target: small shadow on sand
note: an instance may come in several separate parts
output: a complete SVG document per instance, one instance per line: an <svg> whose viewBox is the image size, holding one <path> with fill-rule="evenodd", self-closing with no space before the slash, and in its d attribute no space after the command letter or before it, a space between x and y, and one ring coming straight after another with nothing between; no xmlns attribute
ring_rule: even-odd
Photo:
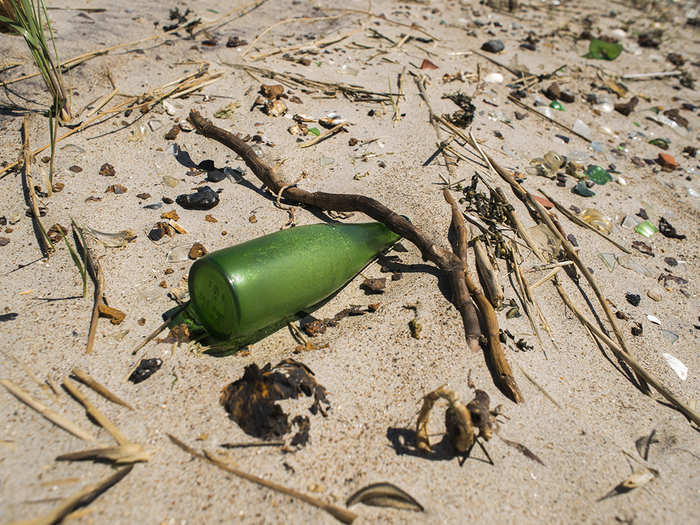
<svg viewBox="0 0 700 525"><path fill-rule="evenodd" d="M426 453L416 448L416 432L412 429L389 427L387 431L386 435L397 455L406 455L413 456L435 461L446 460L450 460L456 457L452 447L446 436L438 443L432 445L432 453Z"/></svg>

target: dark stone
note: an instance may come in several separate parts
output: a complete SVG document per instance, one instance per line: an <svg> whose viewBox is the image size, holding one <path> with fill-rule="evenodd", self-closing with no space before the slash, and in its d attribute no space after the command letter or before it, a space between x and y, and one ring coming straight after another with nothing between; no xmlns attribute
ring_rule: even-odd
<svg viewBox="0 0 700 525"><path fill-rule="evenodd" d="M176 198L176 202L185 209L194 210L208 210L216 206L220 200L218 195L210 186L204 186L197 189L196 193L190 194L181 194Z"/></svg>
<svg viewBox="0 0 700 525"><path fill-rule="evenodd" d="M229 37L226 44L226 47L230 48L234 48L249 44L246 40L240 38L236 35L233 36Z"/></svg>
<svg viewBox="0 0 700 525"><path fill-rule="evenodd" d="M223 181L226 177L225 173L219 170L214 170L208 171L207 174L206 180L213 183L217 183Z"/></svg>
<svg viewBox="0 0 700 525"><path fill-rule="evenodd" d="M683 56L677 53L669 53L667 56L667 60L672 64L678 67L682 66L685 64L685 60Z"/></svg>
<svg viewBox="0 0 700 525"><path fill-rule="evenodd" d="M197 165L197 169L201 170L202 171L211 171L216 169L215 166L214 161L210 159L207 159L202 161Z"/></svg>
<svg viewBox="0 0 700 525"><path fill-rule="evenodd" d="M138 366L129 377L129 380L135 384L139 383L145 380L155 373L161 367L163 362L160 358L154 358L150 359L143 359Z"/></svg>
<svg viewBox="0 0 700 525"><path fill-rule="evenodd" d="M634 109L638 103L638 97L635 96L625 103L618 103L614 105L615 110L624 115L624 116L628 116Z"/></svg>
<svg viewBox="0 0 700 525"><path fill-rule="evenodd" d="M505 46L501 40L493 39L495 40L490 40L484 43L481 47L482 50L493 53L498 53L504 50Z"/></svg>
<svg viewBox="0 0 700 525"><path fill-rule="evenodd" d="M659 28L655 30L650 31L643 33L641 33L638 38L638 42L641 47L658 48L661 43L662 32Z"/></svg>
<svg viewBox="0 0 700 525"><path fill-rule="evenodd" d="M639 305L641 300L641 296L637 294L629 293L629 292L625 294L625 296L626 300L632 305L636 307L637 306Z"/></svg>

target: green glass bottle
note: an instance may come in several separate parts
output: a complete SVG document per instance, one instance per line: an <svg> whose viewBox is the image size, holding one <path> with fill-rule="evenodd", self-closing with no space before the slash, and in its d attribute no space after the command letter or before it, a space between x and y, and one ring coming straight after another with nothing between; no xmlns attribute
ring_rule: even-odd
<svg viewBox="0 0 700 525"><path fill-rule="evenodd" d="M230 344L229 350L248 344L274 331L303 312L309 311L343 287L380 253L399 240L399 236L379 222L358 224L318 224L297 227L277 232L211 253L197 260L190 269L188 280L190 303L181 317L204 329L210 336Z"/></svg>

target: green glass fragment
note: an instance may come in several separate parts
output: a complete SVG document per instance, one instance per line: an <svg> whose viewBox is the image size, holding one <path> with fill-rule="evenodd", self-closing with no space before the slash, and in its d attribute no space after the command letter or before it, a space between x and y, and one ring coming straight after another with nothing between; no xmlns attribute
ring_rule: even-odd
<svg viewBox="0 0 700 525"><path fill-rule="evenodd" d="M551 102L549 106L554 109L560 111L565 111L565 110L563 106L559 101L555 100Z"/></svg>
<svg viewBox="0 0 700 525"><path fill-rule="evenodd" d="M657 227L649 221L645 220L640 223L635 227L635 231L645 237L649 238L654 234L658 232Z"/></svg>
<svg viewBox="0 0 700 525"><path fill-rule="evenodd" d="M669 149L670 143L671 142L667 139L663 138L657 138L650 140L648 143L654 145L664 150L665 150Z"/></svg>
<svg viewBox="0 0 700 525"><path fill-rule="evenodd" d="M623 49L623 46L617 43L606 42L598 39L591 39L589 46L589 52L583 57L586 58L604 60L614 60L620 55Z"/></svg>
<svg viewBox="0 0 700 525"><path fill-rule="evenodd" d="M320 134L320 132L318 128L314 127L308 129L309 133L314 134L312 135L319 136Z"/></svg>
<svg viewBox="0 0 700 525"><path fill-rule="evenodd" d="M615 254L611 253L598 253L599 256L602 260L610 272L613 272L616 264L616 258Z"/></svg>
<svg viewBox="0 0 700 525"><path fill-rule="evenodd" d="M590 197L595 195L595 193L587 187L584 181L581 181L573 187L572 191L577 194L584 197Z"/></svg>
<svg viewBox="0 0 700 525"><path fill-rule="evenodd" d="M613 180L609 172L600 166L596 165L588 165L586 172L586 176L591 180L597 184L602 185Z"/></svg>

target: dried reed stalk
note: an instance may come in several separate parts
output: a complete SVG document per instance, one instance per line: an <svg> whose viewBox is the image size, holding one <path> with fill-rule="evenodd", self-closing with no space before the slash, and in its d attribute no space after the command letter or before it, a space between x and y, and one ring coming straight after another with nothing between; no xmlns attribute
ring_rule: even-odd
<svg viewBox="0 0 700 525"><path fill-rule="evenodd" d="M130 410L134 410L132 406L113 393L86 372L78 368L73 368L71 372L80 382L91 388L96 392L105 398Z"/></svg>
<svg viewBox="0 0 700 525"><path fill-rule="evenodd" d="M280 493L303 501L328 513L343 523L351 524L358 517L355 513L337 506L327 503L306 494L254 475L234 467L206 450L201 454L171 434L167 434L170 439L173 443L184 451L196 458L202 459L211 463L223 470L251 482Z"/></svg>
<svg viewBox="0 0 700 525"><path fill-rule="evenodd" d="M58 507L48 514L35 519L19 521L11 523L10 525L53 525L61 522L76 509L89 504L107 490L113 486L131 472L133 465L125 467L97 483L89 485L70 497L65 499Z"/></svg>
<svg viewBox="0 0 700 525"><path fill-rule="evenodd" d="M85 441L95 441L94 437L61 414L48 408L36 400L28 393L12 382L3 378L0 382L7 390L21 401L50 421L61 428Z"/></svg>

